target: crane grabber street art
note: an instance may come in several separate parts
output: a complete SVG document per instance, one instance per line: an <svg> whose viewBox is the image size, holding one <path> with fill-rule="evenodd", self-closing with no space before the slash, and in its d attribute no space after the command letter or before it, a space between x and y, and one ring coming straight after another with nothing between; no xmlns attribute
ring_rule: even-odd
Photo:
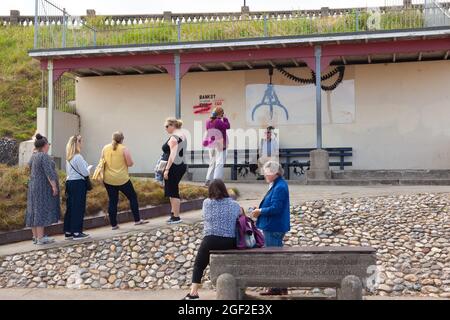
<svg viewBox="0 0 450 320"><path fill-rule="evenodd" d="M270 118L270 119L274 119L273 118L274 107L278 107L284 110L286 117L287 121L289 119L289 115L288 111L285 106L281 103L275 91L274 85L272 83L273 69L271 66L269 69L269 76L270 80L268 84L261 102L254 107L252 111L252 121L254 121L254 117L257 110L258 109L263 106L269 106Z"/></svg>
<svg viewBox="0 0 450 320"><path fill-rule="evenodd" d="M286 116L286 120L289 120L289 113L287 109L281 102L278 96L272 83L273 67L269 67L269 78L270 80L268 84L263 97L260 103L255 106L252 111L252 121L254 121L256 111L261 107L268 105L269 109L270 118L272 121L274 112L274 107L282 108ZM329 85L325 85L321 83L322 90L327 91L332 91L338 87L343 80L345 73L345 66L337 66L332 70L321 77L321 81L325 81L330 79L337 75L334 81ZM277 69L282 75L291 80L297 83L302 84L315 84L315 72L311 71L311 78L301 78L292 74L281 67L277 67Z"/></svg>

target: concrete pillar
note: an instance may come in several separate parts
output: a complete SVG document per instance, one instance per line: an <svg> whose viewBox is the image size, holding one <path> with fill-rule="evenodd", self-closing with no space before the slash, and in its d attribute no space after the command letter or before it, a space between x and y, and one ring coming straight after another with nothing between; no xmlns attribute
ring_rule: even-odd
<svg viewBox="0 0 450 320"><path fill-rule="evenodd" d="M87 9L86 11L86 15L89 17L95 17L96 15L96 11L93 9Z"/></svg>
<svg viewBox="0 0 450 320"><path fill-rule="evenodd" d="M221 274L218 278L216 284L217 289L216 298L218 300L237 300L238 298L238 291L237 284L236 280L233 275L226 273L225 274Z"/></svg>
<svg viewBox="0 0 450 320"><path fill-rule="evenodd" d="M242 6L241 9L241 13L244 14L249 14L250 12L249 6Z"/></svg>
<svg viewBox="0 0 450 320"><path fill-rule="evenodd" d="M163 18L165 22L171 22L172 20L172 12L170 11L164 11L163 14Z"/></svg>
<svg viewBox="0 0 450 320"><path fill-rule="evenodd" d="M329 7L322 7L321 10L321 14L322 18L324 16L328 16L329 14Z"/></svg>
<svg viewBox="0 0 450 320"><path fill-rule="evenodd" d="M327 151L322 149L318 149L310 152L310 168L307 172L307 180L322 180L331 179L331 172L329 168L329 155Z"/></svg>
<svg viewBox="0 0 450 320"><path fill-rule="evenodd" d="M403 0L403 5L405 8L413 6L412 5L412 0Z"/></svg>
<svg viewBox="0 0 450 320"><path fill-rule="evenodd" d="M353 275L349 275L344 278L341 283L341 287L338 291L338 300L362 300L362 283L359 277Z"/></svg>
<svg viewBox="0 0 450 320"><path fill-rule="evenodd" d="M15 25L19 24L20 12L21 11L15 10L10 10L10 23L11 25Z"/></svg>

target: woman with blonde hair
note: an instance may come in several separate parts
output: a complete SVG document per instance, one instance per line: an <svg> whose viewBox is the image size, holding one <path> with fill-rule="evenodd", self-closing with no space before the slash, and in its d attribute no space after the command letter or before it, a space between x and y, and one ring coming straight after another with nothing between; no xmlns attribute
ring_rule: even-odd
<svg viewBox="0 0 450 320"><path fill-rule="evenodd" d="M167 162L163 173L164 181L164 186L165 196L170 198L171 210L171 216L167 222L170 224L175 224L183 222L179 216L180 210L180 203L179 184L183 176L187 170L187 167L184 160L184 151L186 148L186 135L181 131L182 124L181 120L173 118L167 118L165 124L166 132L170 135L169 139L163 144L162 149L163 153L162 160Z"/></svg>
<svg viewBox="0 0 450 320"><path fill-rule="evenodd" d="M123 145L124 137L123 132L114 132L112 138L112 142L104 147L102 151L102 157L105 163L104 170L103 180L109 199L109 206L108 210L110 222L113 230L115 230L119 228L117 220L117 210L119 199L119 192L123 193L128 199L135 223L137 225L148 223L140 218L139 207L137 196L128 172L128 168L134 165L130 152L127 147Z"/></svg>
<svg viewBox="0 0 450 320"><path fill-rule="evenodd" d="M66 184L66 212L64 220L64 232L66 240L81 240L90 236L84 233L83 232L83 222L86 209L87 183L90 173L91 166L88 165L81 154L82 142L82 137L79 135L74 135L69 140L66 146L66 171L67 175Z"/></svg>

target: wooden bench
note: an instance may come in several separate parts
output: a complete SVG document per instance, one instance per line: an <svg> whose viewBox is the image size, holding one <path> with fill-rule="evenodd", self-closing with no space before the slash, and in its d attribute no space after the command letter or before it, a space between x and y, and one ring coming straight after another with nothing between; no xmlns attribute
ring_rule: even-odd
<svg viewBox="0 0 450 320"><path fill-rule="evenodd" d="M240 250L212 251L210 261L210 274L212 282L217 286L217 300L241 300L245 298L245 288L250 287L331 287L337 289L337 298L344 300L362 299L362 289L366 287L366 279L373 275L376 264L375 248L366 247L285 247L283 248L268 248Z"/></svg>
<svg viewBox="0 0 450 320"><path fill-rule="evenodd" d="M300 173L304 173L304 168L309 168L309 162L310 152L316 148L281 148L279 151L280 162L285 170L285 178L289 180L291 168L300 169ZM228 160L224 167L227 168L231 168L231 180L238 180L238 173L244 169L247 169L246 172L255 170L256 159L258 159L258 150L246 149L239 150L235 149L228 151ZM334 148L323 148L329 152L330 160L329 167L339 167L340 170L344 170L345 167L352 166L352 162L345 159L353 155L351 147L336 147ZM191 150L187 152L187 159L188 167L193 169L198 168L208 168L209 157L207 148L201 150ZM302 157L309 160L302 161ZM249 160L253 158L253 162Z"/></svg>

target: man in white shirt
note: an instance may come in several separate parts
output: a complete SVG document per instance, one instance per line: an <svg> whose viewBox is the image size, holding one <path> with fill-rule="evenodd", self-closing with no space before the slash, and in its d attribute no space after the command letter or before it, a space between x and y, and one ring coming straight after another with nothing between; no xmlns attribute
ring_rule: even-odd
<svg viewBox="0 0 450 320"><path fill-rule="evenodd" d="M264 178L263 174L262 169L265 163L269 161L274 161L279 162L279 143L276 135L274 131L276 129L272 126L270 126L266 129L265 136L261 140L259 146L258 169L259 177L258 175L258 180L263 180Z"/></svg>

